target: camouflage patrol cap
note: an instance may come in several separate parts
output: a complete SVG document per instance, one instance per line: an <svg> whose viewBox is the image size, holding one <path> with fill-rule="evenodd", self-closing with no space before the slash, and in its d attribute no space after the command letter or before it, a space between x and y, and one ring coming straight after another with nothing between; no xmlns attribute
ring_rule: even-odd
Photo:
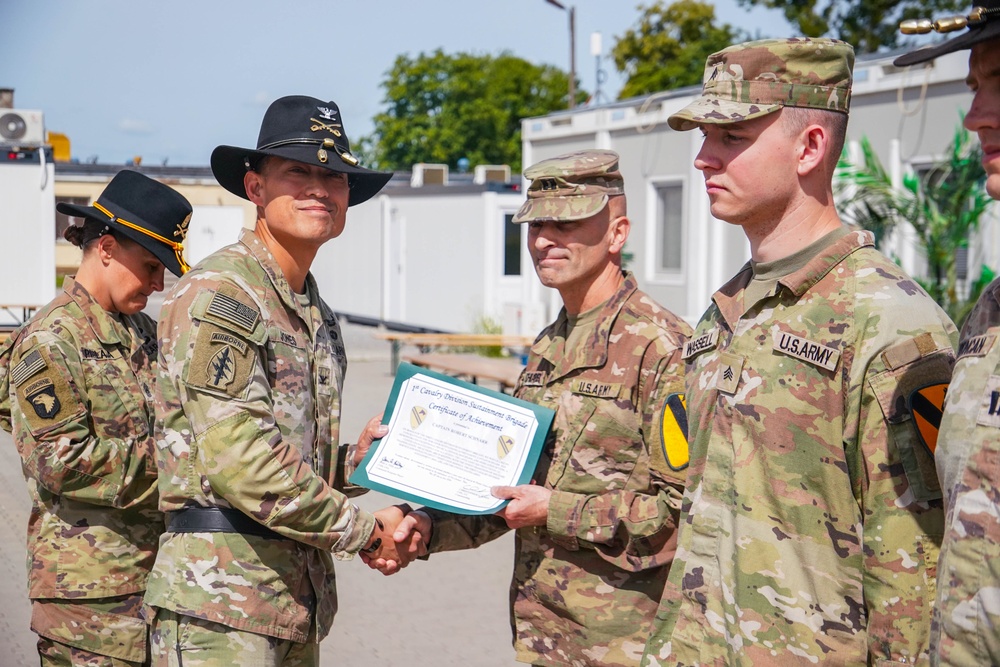
<svg viewBox="0 0 1000 667"><path fill-rule="evenodd" d="M669 127L678 131L692 130L700 123L733 123L770 114L786 106L813 108L848 113L851 91L854 56L853 47L844 41L822 38L791 38L759 40L731 46L707 57L702 94L694 101L668 118Z"/></svg>
<svg viewBox="0 0 1000 667"><path fill-rule="evenodd" d="M582 220L598 213L606 206L610 196L624 194L624 181L619 169L619 154L609 150L591 149L566 154L541 161L527 168L523 175L531 181L527 193L527 200L513 217L513 222L518 223L544 220L563 221Z"/></svg>

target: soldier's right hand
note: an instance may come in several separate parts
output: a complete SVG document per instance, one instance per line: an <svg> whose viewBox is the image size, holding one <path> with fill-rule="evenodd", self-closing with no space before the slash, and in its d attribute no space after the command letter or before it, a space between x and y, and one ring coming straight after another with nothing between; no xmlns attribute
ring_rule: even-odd
<svg viewBox="0 0 1000 667"><path fill-rule="evenodd" d="M432 527L431 518L423 511L409 511L400 516L392 513L400 506L396 506L376 512L376 517L385 518L384 526L387 539L383 538L383 548L371 555L362 553L361 557L371 569L375 569L388 576L397 572L415 559L427 555ZM392 554L385 550L386 542L391 543Z"/></svg>

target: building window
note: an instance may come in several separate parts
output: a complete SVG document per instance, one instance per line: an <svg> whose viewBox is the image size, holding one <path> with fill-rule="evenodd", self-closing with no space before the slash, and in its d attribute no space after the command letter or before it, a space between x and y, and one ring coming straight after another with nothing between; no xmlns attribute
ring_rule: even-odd
<svg viewBox="0 0 1000 667"><path fill-rule="evenodd" d="M654 184L656 200L656 208L655 227L656 241L655 272L660 273L677 273L682 270L683 212L683 185L679 183Z"/></svg>
<svg viewBox="0 0 1000 667"><path fill-rule="evenodd" d="M67 215L56 210L56 232L55 236L57 241L65 239L63 235L68 227L73 224L82 224L83 220L79 218ZM56 197L56 203L65 203L82 206L89 206L91 202L88 197Z"/></svg>
<svg viewBox="0 0 1000 667"><path fill-rule="evenodd" d="M521 225L513 223L513 213L506 213L504 217L503 237L504 241L504 276L521 276L521 254L522 250L521 233Z"/></svg>

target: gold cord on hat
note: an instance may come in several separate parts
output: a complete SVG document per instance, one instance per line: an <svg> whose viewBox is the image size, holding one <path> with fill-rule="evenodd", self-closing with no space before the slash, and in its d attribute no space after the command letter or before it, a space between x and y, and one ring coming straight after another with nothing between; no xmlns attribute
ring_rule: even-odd
<svg viewBox="0 0 1000 667"><path fill-rule="evenodd" d="M163 243L174 250L182 275L188 271L190 267L185 261L183 257L183 244L170 240L155 233L145 228L123 219L113 214L96 201L92 206L109 217L112 221L139 232Z"/></svg>

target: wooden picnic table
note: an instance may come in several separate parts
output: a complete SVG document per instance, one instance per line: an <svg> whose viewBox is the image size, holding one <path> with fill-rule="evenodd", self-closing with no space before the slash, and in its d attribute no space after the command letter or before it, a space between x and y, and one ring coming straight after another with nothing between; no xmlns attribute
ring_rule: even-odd
<svg viewBox="0 0 1000 667"><path fill-rule="evenodd" d="M478 384L480 380L490 380L498 383L502 392L514 387L524 366L516 358L490 358L475 354L453 353L424 353L407 355L402 358L415 365L471 381Z"/></svg>
<svg viewBox="0 0 1000 667"><path fill-rule="evenodd" d="M527 336L492 334L454 333L449 334L435 333L411 333L388 331L376 331L373 335L377 338L390 341L392 345L391 350L391 368L393 375L398 367L402 345L412 345L418 347L422 353L429 353L432 348L439 347L485 347L494 346L516 348L527 348L533 344L535 338Z"/></svg>

